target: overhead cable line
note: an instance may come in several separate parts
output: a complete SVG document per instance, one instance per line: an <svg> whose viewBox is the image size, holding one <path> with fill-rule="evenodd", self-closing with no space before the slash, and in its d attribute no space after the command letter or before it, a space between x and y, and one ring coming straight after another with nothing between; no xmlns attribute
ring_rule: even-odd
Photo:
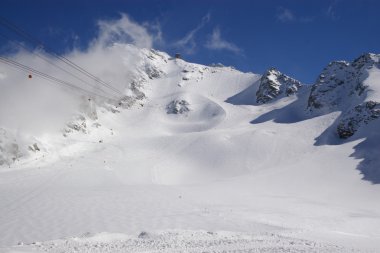
<svg viewBox="0 0 380 253"><path fill-rule="evenodd" d="M104 99L113 101L118 102L118 101L112 98L102 95L96 93L82 88L77 86L76 85L71 83L57 78L50 75L34 69L32 68L17 62L8 58L0 56L0 61L8 65L18 69L29 73L33 73L38 76L44 78L42 79L48 80L52 82L67 86L85 93L85 94L89 94L98 97L104 98Z"/></svg>
<svg viewBox="0 0 380 253"><path fill-rule="evenodd" d="M42 59L48 63L64 72L69 75L84 83L89 86L102 92L111 96L115 96L105 91L99 87L91 84L74 74L61 67L50 60L46 57L40 54L33 51L31 53L41 59ZM21 43L16 41L11 41L11 42L24 49L28 51L29 49ZM8 40L10 40L11 39L7 36L1 33L0 32L0 37L2 37Z"/></svg>
<svg viewBox="0 0 380 253"><path fill-rule="evenodd" d="M21 28L12 23L6 19L0 16L0 24L1 24L15 32L20 36L37 46L37 48L39 48L43 49L50 55L58 59L71 67L81 73L92 79L96 82L110 89L118 94L122 94L122 92L111 85L102 80L96 76L92 74L80 66L76 64L67 58L63 56L61 56L56 53L52 49L47 46L41 41L30 34Z"/></svg>

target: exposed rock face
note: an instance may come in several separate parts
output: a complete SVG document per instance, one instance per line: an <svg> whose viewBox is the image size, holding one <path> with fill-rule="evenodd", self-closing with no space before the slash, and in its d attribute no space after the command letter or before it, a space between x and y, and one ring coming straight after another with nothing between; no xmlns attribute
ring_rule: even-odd
<svg viewBox="0 0 380 253"><path fill-rule="evenodd" d="M260 85L258 90L256 93L256 102L260 104L267 103L276 99L295 94L303 86L300 82L284 74L273 68L271 68L261 77L260 81Z"/></svg>
<svg viewBox="0 0 380 253"><path fill-rule="evenodd" d="M374 67L380 67L380 62L379 64L380 59L380 55L378 54L368 53L362 55L353 61L351 65L358 70L369 69L373 68Z"/></svg>
<svg viewBox="0 0 380 253"><path fill-rule="evenodd" d="M327 111L338 109L338 107L341 103L344 97L352 95L355 89L354 90L356 76L353 68L348 62L340 61L334 61L336 62L331 62L328 66L324 68L322 72L319 76L316 82L313 86L308 100L308 107L310 110L319 109L319 110L323 108Z"/></svg>
<svg viewBox="0 0 380 253"><path fill-rule="evenodd" d="M167 113L170 114L184 114L190 111L189 105L191 105L185 100L175 100L171 102L167 105Z"/></svg>
<svg viewBox="0 0 380 253"><path fill-rule="evenodd" d="M379 68L379 55L371 54L364 54L351 63L343 61L337 61L331 62L328 66L323 69L316 82L313 86L308 101L308 108L311 110L325 109L330 111L332 110L347 109L347 104L353 104L355 107L360 101L358 99L363 93L367 87L362 83L368 76L367 71L375 67Z"/></svg>
<svg viewBox="0 0 380 253"><path fill-rule="evenodd" d="M372 101L369 101L356 106L352 109L343 114L338 125L337 130L339 137L344 139L352 136L363 124L367 124L371 121L380 117L380 103Z"/></svg>
<svg viewBox="0 0 380 253"><path fill-rule="evenodd" d="M331 62L323 71L319 76L316 82L313 86L308 101L308 109L313 112L322 113L326 113L334 111L342 111L342 115L339 119L337 130L338 135L342 138L347 138L353 135L363 124L367 124L373 120L379 118L380 112L379 106L380 102L380 94L375 94L375 98L367 99L367 91L373 91L374 86L380 85L377 83L371 83L365 82L370 75L370 71L374 70L379 71L380 64L379 63L380 56L373 54L364 54L351 63L342 61Z"/></svg>

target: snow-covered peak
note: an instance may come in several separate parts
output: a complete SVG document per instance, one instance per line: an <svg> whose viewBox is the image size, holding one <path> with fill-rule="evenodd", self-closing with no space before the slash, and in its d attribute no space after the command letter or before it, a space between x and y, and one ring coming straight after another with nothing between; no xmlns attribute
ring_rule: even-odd
<svg viewBox="0 0 380 253"><path fill-rule="evenodd" d="M333 111L342 111L342 115L339 119L337 131L340 138L347 138L353 135L363 124L367 124L373 120L379 118L380 86L379 88L380 77L379 62L380 56L372 53L367 53L357 58L351 63L343 61L336 61L332 62L325 67L312 88L308 101L308 108L311 112L322 113L327 113Z"/></svg>
<svg viewBox="0 0 380 253"><path fill-rule="evenodd" d="M324 110L338 110L347 107L347 103L358 103L355 100L357 96L361 96L366 89L370 86L377 85L373 82L367 85L365 81L370 75L369 71L379 68L379 63L380 55L368 53L357 58L351 63L344 61L335 61L328 64L328 66L323 69L312 89L309 99L308 107L312 110L320 109L324 108Z"/></svg>
<svg viewBox="0 0 380 253"><path fill-rule="evenodd" d="M276 99L295 94L302 86L301 82L298 81L282 73L275 68L271 68L265 72L261 78L259 88L256 94L256 99L257 103L262 104L267 103L275 99Z"/></svg>
<svg viewBox="0 0 380 253"><path fill-rule="evenodd" d="M379 64L380 55L368 53L357 58L351 63L344 61L335 61L328 64L322 71L313 87L309 99L308 104L309 110L321 110L325 111L336 110L341 110L347 108L347 105L357 104L357 100L369 86L365 84L365 80L369 77L369 69L378 68ZM376 85L374 82L369 85Z"/></svg>

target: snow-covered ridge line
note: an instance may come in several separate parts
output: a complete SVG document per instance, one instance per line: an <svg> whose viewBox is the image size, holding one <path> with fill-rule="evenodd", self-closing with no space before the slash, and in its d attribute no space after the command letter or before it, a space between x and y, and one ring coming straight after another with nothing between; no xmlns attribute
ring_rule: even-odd
<svg viewBox="0 0 380 253"><path fill-rule="evenodd" d="M379 117L380 88L378 84L379 80L372 77L379 75L379 55L373 54L364 54L356 59L351 63L343 61L331 62L322 72L312 87L308 99L307 110L316 115L326 114L335 111L343 111L337 126L337 134L342 138L349 138L363 125L368 124ZM188 63L180 59L174 59L165 53L154 50L137 49L129 45L125 48L138 56L139 61L135 62L134 71L128 84L125 88L125 94L116 101L108 101L87 97L81 97L78 110L62 129L65 138L74 132L88 133L97 128L102 127L103 123L98 120L97 111L101 108L113 113L119 113L121 109L131 108L138 101L143 104L148 92L151 88L149 82L154 79L164 78L166 76L165 67L169 61L176 61L182 76L177 86L186 86L189 79L198 82L202 81L206 73L216 73L222 71L237 71L230 67L225 67L220 64L212 66L206 66ZM256 104L273 103L282 98L298 94L304 85L295 79L288 76L275 69L271 68L262 75L255 93ZM25 137L25 133L17 133L13 130L3 127L0 142L0 165L10 165L22 157L27 157L32 154L40 152L47 149L34 137ZM186 101L180 102L174 100L167 104L169 112L181 104L189 103ZM115 47L123 47L123 45L115 45ZM186 104L187 111L190 105ZM180 107L179 111L183 111Z"/></svg>
<svg viewBox="0 0 380 253"><path fill-rule="evenodd" d="M373 120L379 118L380 112L378 108L380 101L380 79L372 79L380 74L379 64L380 55L369 53L361 56L356 59L351 63L343 61L337 61L329 63L324 69L313 86L310 93L308 101L308 108L312 113L323 114L335 111L341 111L342 115L339 121L337 131L338 135L342 138L347 138L353 135L361 126L369 123Z"/></svg>
<svg viewBox="0 0 380 253"><path fill-rule="evenodd" d="M316 81L312 86L308 95L306 110L312 115L322 115L341 110L342 114L339 118L336 129L336 133L340 138L345 139L352 136L363 126L380 117L380 62L379 64L380 55L368 53L360 56L352 62L342 61L334 61L329 63L318 77ZM303 86L300 82L290 77L283 74L278 70L271 68L262 75L256 95L256 100L257 104L272 103L277 100L292 95L297 94Z"/></svg>

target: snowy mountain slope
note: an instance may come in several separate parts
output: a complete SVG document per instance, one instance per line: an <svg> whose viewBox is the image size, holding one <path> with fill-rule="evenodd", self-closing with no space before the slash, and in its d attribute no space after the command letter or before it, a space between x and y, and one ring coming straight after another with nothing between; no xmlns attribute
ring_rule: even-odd
<svg viewBox="0 0 380 253"><path fill-rule="evenodd" d="M94 86L92 91L97 94L101 94L100 90L107 91L107 97L94 96L91 94L83 93L63 87L56 87L52 84L36 77L30 80L14 79L16 77L25 76L11 68L4 68L10 73L0 81L2 87L5 92L0 95L4 105L0 110L1 135L0 139L1 149L0 164L10 167L15 161L25 159L34 159L42 155L48 155L50 144L43 141L51 135L60 142L65 142L63 137L67 137L73 133L79 132L87 134L103 126L98 117L99 111L108 111L112 113L119 113L121 109L126 109L145 98L145 86L148 80L161 77L165 74L159 67L167 62L168 55L154 50L140 49L130 45L115 44L106 50L107 56L102 55L104 61L111 60L122 67L109 66L98 73L106 80L110 78L120 85L120 89L124 90L124 95L116 97L108 90ZM44 68L49 69L51 65L34 56L29 60L35 64L39 64ZM86 55L76 55L72 57L78 62L85 63L92 60ZM88 82L79 84L88 89ZM67 78L71 81L76 80L69 75ZM21 90L25 89L25 94L19 95ZM39 150L34 149L32 145L37 145ZM12 81L16 81L17 85L12 85ZM62 136L55 136L61 132ZM24 58L32 57L28 55ZM54 64L59 66L59 62ZM16 54L15 58L20 57ZM59 72L54 74L59 75Z"/></svg>
<svg viewBox="0 0 380 253"><path fill-rule="evenodd" d="M339 113L331 124L320 135L315 138L315 145L339 145L343 143L357 140L363 138L372 139L364 141L373 143L378 137L376 129L380 126L379 117L379 99L378 86L380 80L378 75L379 71L379 56L375 54L364 54L351 63L342 61L332 62L322 71L315 84L310 87L304 87L304 91L300 91L296 99L290 99L291 101L285 105L258 116L252 123L261 123L269 120L273 120L278 123L293 123L306 120L323 115ZM352 155L360 159L364 159L358 167L364 178L374 183L380 182L380 176L378 166L376 161L379 154L376 148L364 149L364 145L358 145L355 151ZM252 89L251 87L246 90Z"/></svg>
<svg viewBox="0 0 380 253"><path fill-rule="evenodd" d="M378 164L377 119L363 126L351 137L343 141L335 134L337 121L341 115L336 108L323 112L310 112L308 105L310 94L322 90L304 86L293 96L283 95L269 103L258 105L256 95L260 85L260 75L240 72L228 67L210 67L170 58L167 54L117 45L112 54L114 63L94 72L104 77L114 75L126 89L125 96L116 102L78 98L78 106L71 112L75 119L64 122L72 131L63 136L62 128L46 131L43 135L33 134L41 151L34 151L1 169L0 184L0 245L3 252L42 250L47 249L69 251L78 246L81 253L102 245L102 237L94 237L90 244L82 244L80 239L63 239L55 244L47 242L17 247L10 247L21 241L26 244L68 237L104 232L125 234L121 242L105 243L104 247L127 247L134 251L133 245L139 244L141 250L155 250L180 236L179 251L188 246L193 251L203 247L203 239L209 244L224 244L219 235L231 230L231 250L245 250L240 241L258 251L278 252L284 247L290 251L341 252L376 252L380 247L380 222L379 185L374 183L374 173L362 180L363 167L375 171ZM369 75L362 80L362 84L374 86L358 96L358 101L374 100L377 66L368 70L357 67ZM148 239L149 243L135 238L143 231L158 235L159 239ZM175 229L180 232L174 235L153 231L169 231ZM14 137L9 134L8 143L13 143ZM201 236L202 243L191 241ZM215 252L227 249L217 246ZM363 61L357 61L360 67Z"/></svg>
<svg viewBox="0 0 380 253"><path fill-rule="evenodd" d="M330 129L316 139L318 145L325 143L330 144L338 144L342 142L335 139L333 135L337 135L344 140L351 141L366 138L363 142L355 147L355 151L352 156L362 160L357 168L362 172L363 178L375 183L380 183L380 172L378 162L378 158L380 154L379 149L375 147L374 143L380 141L377 129L380 127L380 95L379 84L380 82L379 55L373 54L364 54L356 59L351 63L340 63L339 71L334 67L335 63L330 63L318 80L314 86L309 98L309 109L318 114L326 109L320 108L316 108L310 101L316 100L323 107L330 107L330 111L340 111L341 115L336 120ZM320 89L326 89L321 95ZM331 73L326 75L326 69Z"/></svg>

